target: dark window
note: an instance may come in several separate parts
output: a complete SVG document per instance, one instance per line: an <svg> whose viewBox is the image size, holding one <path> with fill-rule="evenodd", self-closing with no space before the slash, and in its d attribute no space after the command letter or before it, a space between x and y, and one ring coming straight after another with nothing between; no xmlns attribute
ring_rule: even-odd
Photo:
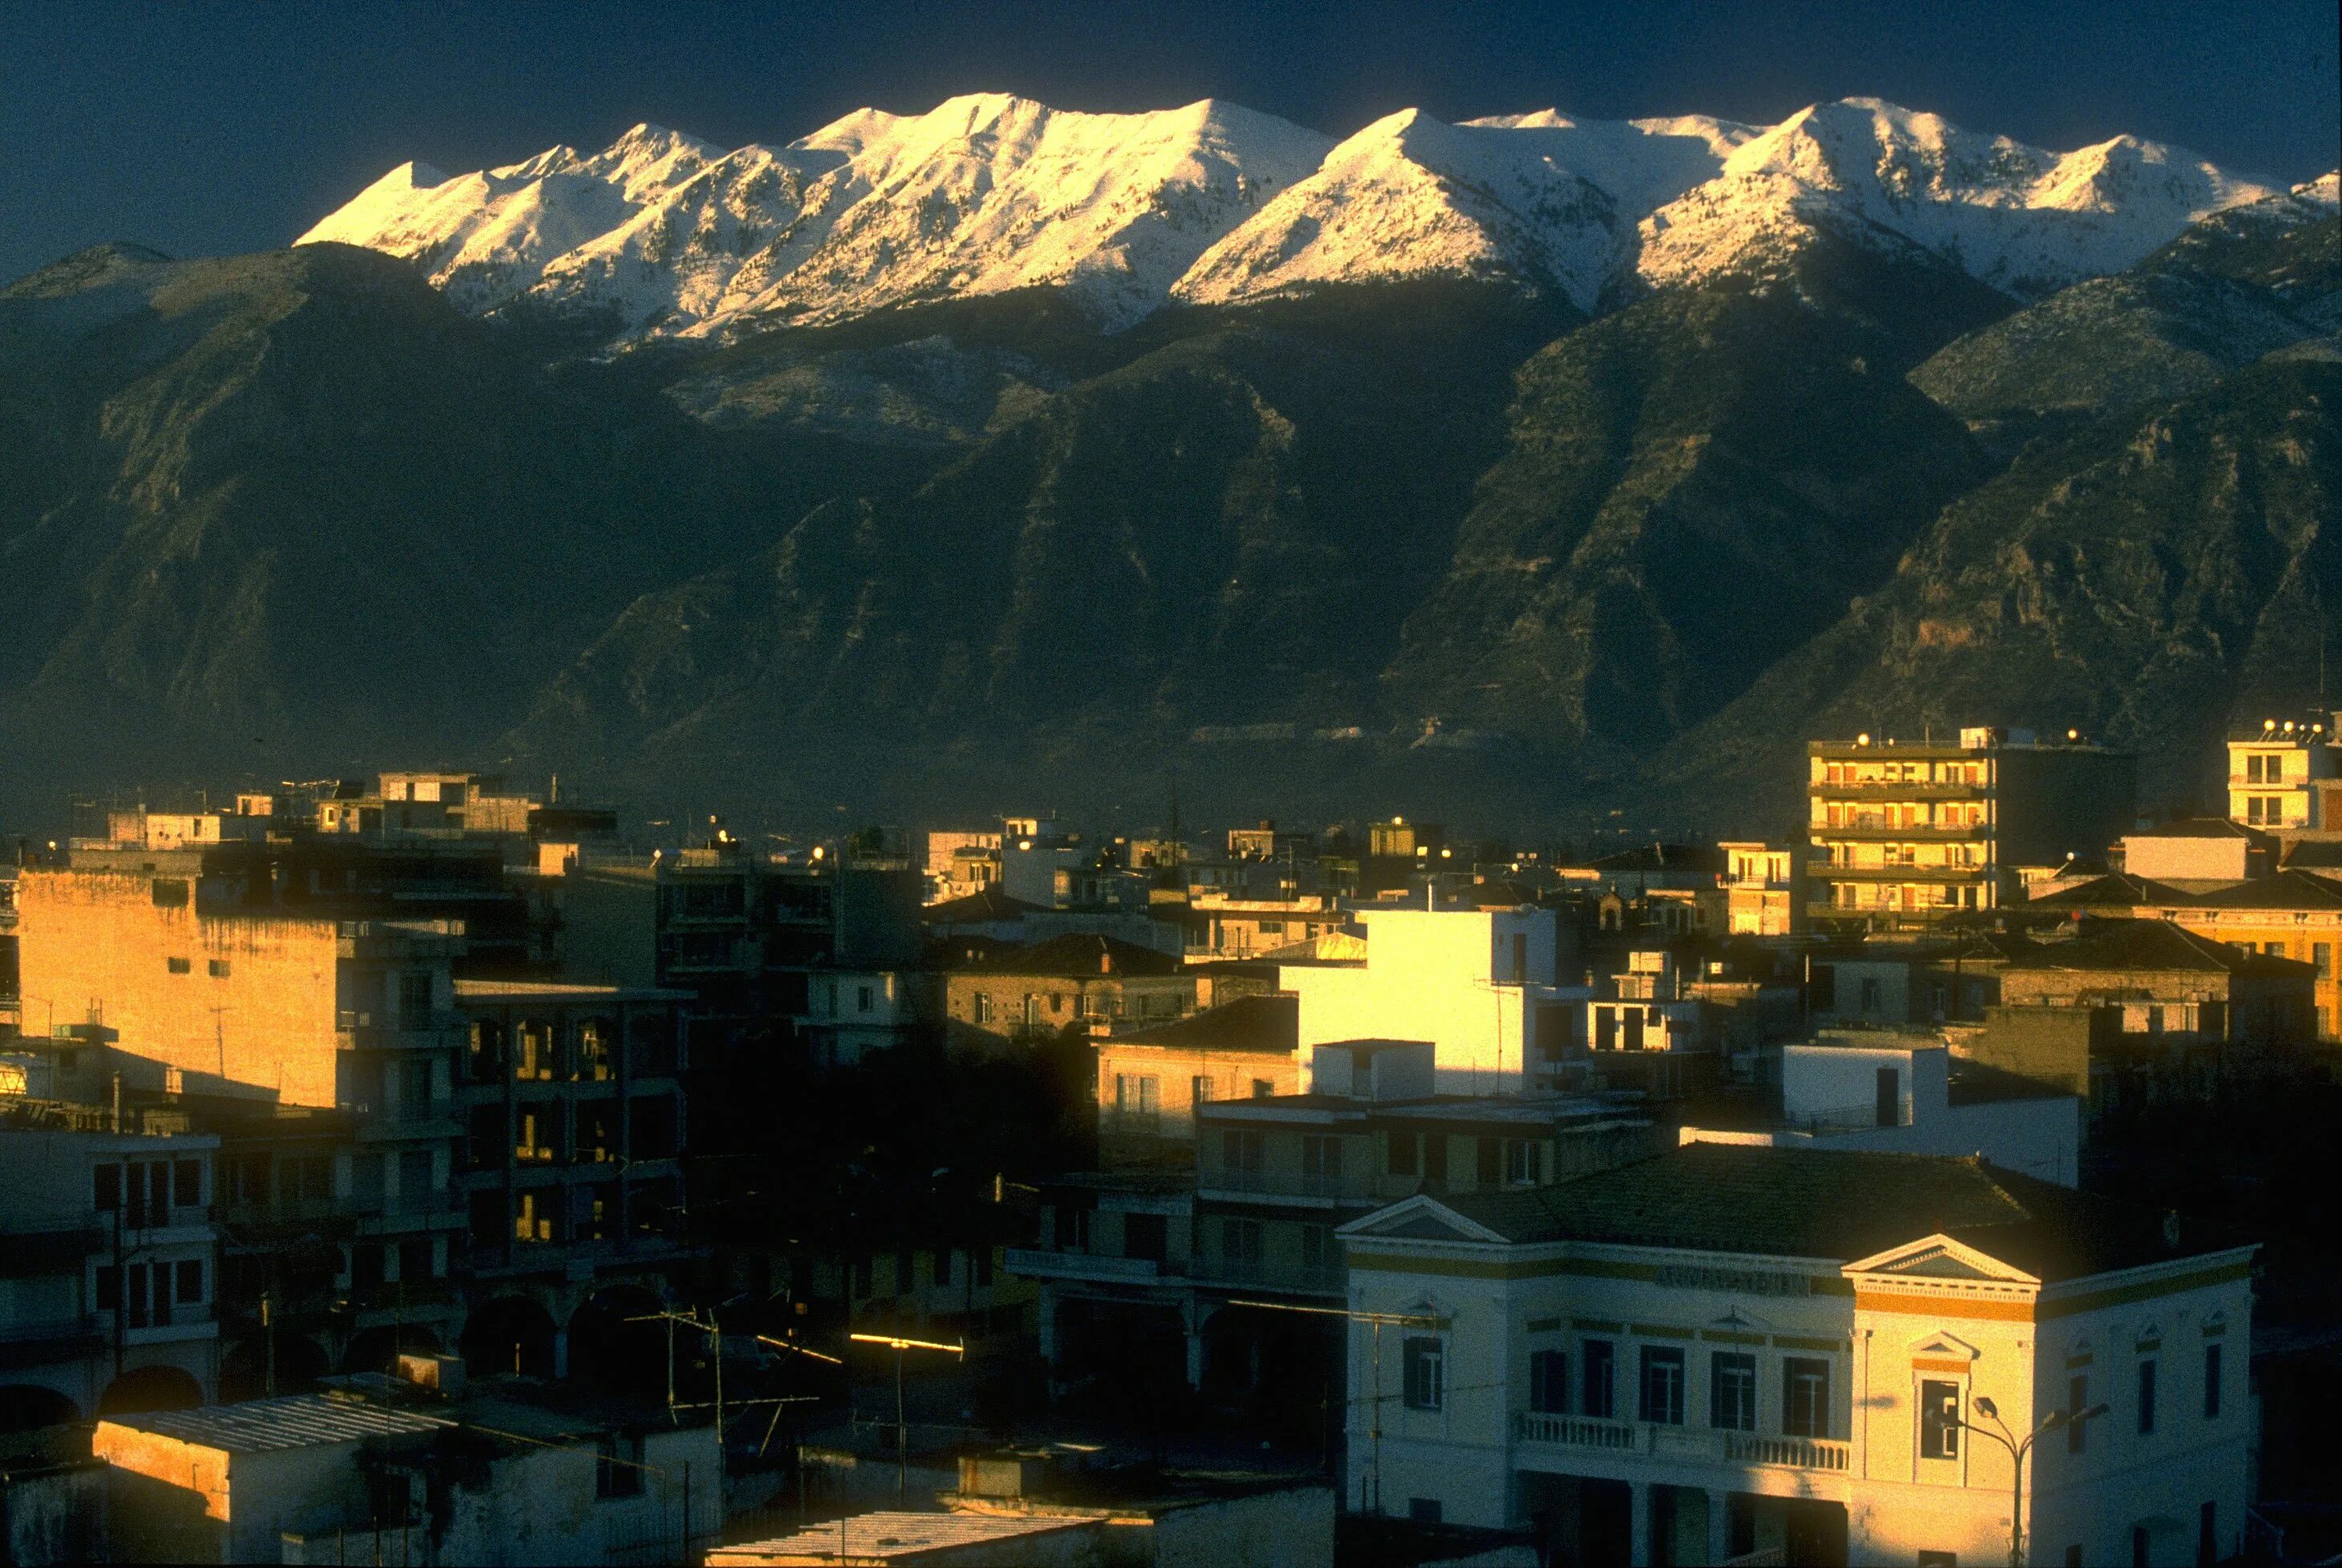
<svg viewBox="0 0 2342 1568"><path fill-rule="evenodd" d="M409 971L400 974L399 997L400 1021L403 1028L416 1029L427 1027L430 1021L433 994L432 974L427 971Z"/></svg>
<svg viewBox="0 0 2342 1568"><path fill-rule="evenodd" d="M1408 1336L1403 1343L1404 1400L1407 1408L1425 1411L1437 1411L1443 1408L1445 1393L1444 1343L1436 1336Z"/></svg>
<svg viewBox="0 0 2342 1568"><path fill-rule="evenodd" d="M990 1286L993 1283L994 1263L993 1252L988 1244L974 1250L971 1253L971 1262L974 1284L979 1288Z"/></svg>
<svg viewBox="0 0 2342 1568"><path fill-rule="evenodd" d="M1581 1352L1582 1373L1581 1382L1583 1413L1590 1417L1608 1419L1615 1416L1615 1349L1610 1341L1588 1340L1583 1343Z"/></svg>
<svg viewBox="0 0 2342 1568"><path fill-rule="evenodd" d="M1928 1380L1921 1382L1919 1404L1921 1420L1920 1452L1924 1458L1950 1460L1958 1458L1961 1432L1960 1420L1959 1385L1954 1382Z"/></svg>
<svg viewBox="0 0 2342 1568"><path fill-rule="evenodd" d="M2069 1377L2068 1398L2067 1412L2067 1445L2069 1454L2081 1454L2087 1450L2087 1423L2079 1419L2082 1412L2087 1408L2087 1377L2086 1373L2077 1373Z"/></svg>
<svg viewBox="0 0 2342 1568"><path fill-rule="evenodd" d="M1882 1127L1899 1125L1901 1095L1899 1070L1890 1067L1877 1069L1876 1076L1876 1124Z"/></svg>
<svg viewBox="0 0 2342 1568"><path fill-rule="evenodd" d="M400 1280L405 1283L425 1283L434 1278L435 1272L435 1249L430 1239L415 1239L398 1243L398 1253Z"/></svg>
<svg viewBox="0 0 2342 1568"><path fill-rule="evenodd" d="M906 1249L896 1253L894 1273L894 1291L896 1295L911 1294L916 1288L915 1274L915 1254Z"/></svg>
<svg viewBox="0 0 2342 1568"><path fill-rule="evenodd" d="M1685 1420L1685 1353L1673 1347L1643 1346L1640 1351L1639 1403L1640 1419L1647 1423L1681 1425Z"/></svg>
<svg viewBox="0 0 2342 1568"><path fill-rule="evenodd" d="M1416 1174L1419 1167L1419 1134L1410 1132L1392 1132L1388 1136L1387 1169L1391 1175L1410 1176Z"/></svg>
<svg viewBox="0 0 2342 1568"><path fill-rule="evenodd" d="M1530 1410L1541 1413L1566 1413L1567 1356L1566 1352L1558 1350L1538 1350L1531 1353L1529 1360L1530 1387Z"/></svg>
<svg viewBox="0 0 2342 1568"><path fill-rule="evenodd" d="M1818 1359L1786 1358L1784 1363L1784 1405L1783 1432L1788 1435L1821 1438L1828 1437L1829 1363Z"/></svg>
<svg viewBox="0 0 2342 1568"><path fill-rule="evenodd" d="M167 972L173 974L189 974L192 971L192 963L188 957L170 957L166 959Z"/></svg>
<svg viewBox="0 0 2342 1568"><path fill-rule="evenodd" d="M1494 1187L1499 1183L1501 1174L1501 1142L1494 1137L1482 1137L1477 1140L1476 1181L1482 1187Z"/></svg>
<svg viewBox="0 0 2342 1568"><path fill-rule="evenodd" d="M2155 1431L2157 1363L2152 1360L2142 1360L2137 1364L2137 1431L2142 1434L2150 1434Z"/></svg>
<svg viewBox="0 0 2342 1568"><path fill-rule="evenodd" d="M202 1201L201 1193L202 1169L199 1161L181 1160L174 1163L172 1201L176 1206L190 1207L199 1206Z"/></svg>
<svg viewBox="0 0 2342 1568"><path fill-rule="evenodd" d="M2196 1561L2200 1568L2210 1568L2221 1559L2217 1547L2217 1504L2212 1501L2205 1501L2199 1507L2199 1533Z"/></svg>
<svg viewBox="0 0 2342 1568"><path fill-rule="evenodd" d="M102 1312L114 1311L121 1305L121 1270L114 1265L101 1265L95 1272L95 1290L97 1309Z"/></svg>
<svg viewBox="0 0 2342 1568"><path fill-rule="evenodd" d="M94 1168L95 1207L101 1212L113 1212L122 1208L122 1166L115 1164L100 1164Z"/></svg>
<svg viewBox="0 0 2342 1568"><path fill-rule="evenodd" d="M204 1263L200 1260L185 1260L178 1263L175 1267L175 1299L181 1304L200 1304L204 1300Z"/></svg>
<svg viewBox="0 0 2342 1568"><path fill-rule="evenodd" d="M190 900L190 888L188 881L178 879L158 879L151 884L151 899L155 907L185 907Z"/></svg>
<svg viewBox="0 0 2342 1568"><path fill-rule="evenodd" d="M2217 1420L2220 1416L2222 1402L2223 1346L2217 1342L2205 1346L2203 1413L2206 1421Z"/></svg>
<svg viewBox="0 0 2342 1568"><path fill-rule="evenodd" d="M1226 1130L1223 1134L1223 1162L1229 1170L1243 1173L1258 1173L1263 1167L1265 1139L1257 1131Z"/></svg>
<svg viewBox="0 0 2342 1568"><path fill-rule="evenodd" d="M1716 1353L1711 1360L1711 1425L1722 1430L1753 1431L1756 1424L1756 1368L1754 1354L1736 1353Z"/></svg>
<svg viewBox="0 0 2342 1568"><path fill-rule="evenodd" d="M2132 1530L2131 1543L2131 1556L2133 1568L2150 1568L2151 1557L2150 1533L2144 1525L2135 1525Z"/></svg>
<svg viewBox="0 0 2342 1568"><path fill-rule="evenodd" d="M228 978L231 974L231 962L224 959L212 959L207 962L207 973L211 978Z"/></svg>
<svg viewBox="0 0 2342 1568"><path fill-rule="evenodd" d="M934 1283L938 1286L947 1286L952 1283L954 1269L954 1250L947 1246L938 1246L933 1253L933 1272Z"/></svg>
<svg viewBox="0 0 2342 1568"><path fill-rule="evenodd" d="M643 1442L640 1436L615 1433L596 1441L596 1497L605 1499L639 1495L643 1491Z"/></svg>
<svg viewBox="0 0 2342 1568"><path fill-rule="evenodd" d="M1447 1173L1448 1136L1438 1132L1425 1134L1423 1175L1427 1182L1444 1184Z"/></svg>

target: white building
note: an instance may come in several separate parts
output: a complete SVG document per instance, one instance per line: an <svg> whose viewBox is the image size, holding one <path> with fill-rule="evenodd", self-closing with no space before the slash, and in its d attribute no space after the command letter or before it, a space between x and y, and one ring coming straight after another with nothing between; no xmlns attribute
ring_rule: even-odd
<svg viewBox="0 0 2342 1568"><path fill-rule="evenodd" d="M1996 1166L2068 1187L2077 1184L2082 1100L1972 1065L1954 1078L1947 1046L1872 1031L1823 1030L1813 1042L1785 1045L1781 1056L1782 1109L1778 1123L1757 1128L1681 1127L1680 1142L1881 1152L1946 1156L1979 1155Z"/></svg>
<svg viewBox="0 0 2342 1568"><path fill-rule="evenodd" d="M220 1141L216 1135L72 1131L0 1125L0 1405L13 1425L41 1425L85 1419L106 1409L197 1403L217 1393L218 1346L212 1166Z"/></svg>
<svg viewBox="0 0 2342 1568"><path fill-rule="evenodd" d="M1344 1041L1377 1038L1430 1041L1435 1046L1437 1088L1442 1093L1485 1094L1557 1083L1565 1053L1583 1045L1587 987L1561 981L1556 917L1549 909L1505 910L1368 909L1355 917L1367 931L1364 963L1281 964L1278 987L1298 995L1300 1047Z"/></svg>
<svg viewBox="0 0 2342 1568"><path fill-rule="evenodd" d="M100 1421L92 1451L109 1463L109 1531L115 1561L134 1563L596 1564L696 1560L696 1544L714 1540L721 1525L721 1463L712 1427L672 1427L665 1417L626 1425L515 1397L436 1401L417 1393L341 1386L329 1392Z"/></svg>
<svg viewBox="0 0 2342 1568"><path fill-rule="evenodd" d="M1470 1525L1539 1525L1570 1559L1707 1563L1769 1547L1794 1563L1989 1563L2009 1560L2013 1472L1995 1423L2021 1435L2050 1423L2029 1454L2017 1517L2031 1562L2177 1563L2227 1559L2240 1549L2247 1502L2252 1248L2113 1203L1963 1160L1700 1144L1554 1188L1402 1201L1345 1226L1352 1313L1387 1320L1352 1323L1347 1494L1356 1506Z"/></svg>

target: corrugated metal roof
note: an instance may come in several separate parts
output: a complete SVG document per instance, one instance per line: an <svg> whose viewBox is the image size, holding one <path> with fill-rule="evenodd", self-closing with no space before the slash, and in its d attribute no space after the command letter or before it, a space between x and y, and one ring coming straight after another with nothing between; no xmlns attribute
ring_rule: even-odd
<svg viewBox="0 0 2342 1568"><path fill-rule="evenodd" d="M435 1431L448 1423L405 1411L317 1394L303 1394L179 1411L139 1413L105 1418L115 1424L230 1453L257 1453Z"/></svg>

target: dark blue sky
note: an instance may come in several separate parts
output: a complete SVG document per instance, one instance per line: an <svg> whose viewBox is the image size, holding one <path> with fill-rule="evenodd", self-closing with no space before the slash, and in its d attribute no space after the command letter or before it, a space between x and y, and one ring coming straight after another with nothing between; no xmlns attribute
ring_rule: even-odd
<svg viewBox="0 0 2342 1568"><path fill-rule="evenodd" d="M2087 3L1511 4L1453 6L1199 0L1151 9L1124 5L456 4L0 4L0 279L103 239L135 239L180 255L279 246L396 162L416 156L455 172L517 159L557 141L596 146L646 118L724 144L786 140L863 104L915 112L958 91L1010 90L1072 109L1157 108L1216 95L1340 135L1394 108L1417 105L1446 118L1546 107L1601 117L1694 112L1768 122L1814 100L1868 93L2060 149L2126 131L2189 145L2239 171L2298 180L2342 162L2342 83L2334 0L2238 4Z"/></svg>

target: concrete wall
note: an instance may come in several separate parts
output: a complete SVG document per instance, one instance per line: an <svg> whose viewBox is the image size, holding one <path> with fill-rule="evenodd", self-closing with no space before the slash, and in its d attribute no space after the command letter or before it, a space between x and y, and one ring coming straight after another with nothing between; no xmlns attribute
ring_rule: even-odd
<svg viewBox="0 0 2342 1568"><path fill-rule="evenodd" d="M15 1568L35 1568L105 1561L107 1555L105 1536L106 1466L92 1459L59 1464L46 1469L22 1469L0 1474L0 1559Z"/></svg>
<svg viewBox="0 0 2342 1568"><path fill-rule="evenodd" d="M2156 881L2241 881L2248 875L2250 842L2240 835L2216 837L2178 834L2143 834L2127 835L2123 839L2125 873Z"/></svg>
<svg viewBox="0 0 2342 1568"><path fill-rule="evenodd" d="M190 878L29 868L21 874L19 940L24 990L55 1004L60 1024L99 1014L132 1052L179 1067L189 1090L224 1079L275 1091L285 1103L329 1107L336 1103L337 927L332 920L278 917L214 917L198 914ZM156 904L155 884L176 883L189 894L184 904ZM174 973L172 960L185 961L185 973Z"/></svg>
<svg viewBox="0 0 2342 1568"><path fill-rule="evenodd" d="M1333 1568L1336 1500L1331 1485L1309 1485L1277 1492L1228 1498L1166 1511L1156 1515L1152 1531L1151 1568Z"/></svg>

